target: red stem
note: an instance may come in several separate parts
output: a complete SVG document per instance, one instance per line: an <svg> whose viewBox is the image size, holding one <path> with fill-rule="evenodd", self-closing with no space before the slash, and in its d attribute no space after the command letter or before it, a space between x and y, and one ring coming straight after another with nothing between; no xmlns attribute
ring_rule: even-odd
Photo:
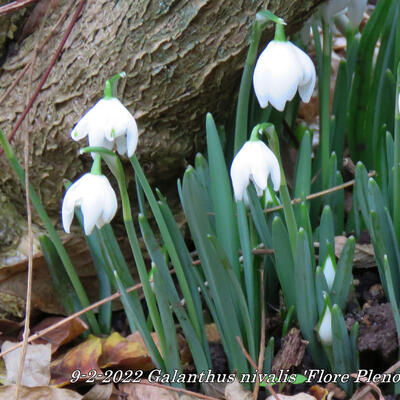
<svg viewBox="0 0 400 400"><path fill-rule="evenodd" d="M38 0L17 0L0 7L0 16L2 16L16 11L21 8L25 7L37 1Z"/></svg>

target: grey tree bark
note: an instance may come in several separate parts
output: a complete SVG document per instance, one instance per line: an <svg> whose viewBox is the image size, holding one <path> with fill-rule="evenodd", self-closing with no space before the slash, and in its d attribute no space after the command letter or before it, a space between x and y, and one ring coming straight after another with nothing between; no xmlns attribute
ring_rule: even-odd
<svg viewBox="0 0 400 400"><path fill-rule="evenodd" d="M85 111L101 97L105 80L120 71L126 71L128 77L120 84L118 96L136 118L141 133L137 153L148 176L157 184L174 181L185 166L204 145L204 116L209 110L220 124L234 111L236 96L248 44L249 31L256 11L267 8L286 20L291 31L298 29L321 0L165 0L161 1L149 0L126 1L97 0L87 2L56 65L29 113L29 123L23 125L12 144L22 162L23 134L27 129L31 142L31 181L38 191L45 206L52 216L58 217L63 190L63 178L73 179L88 170L88 157L78 157L77 149L84 145L70 140L70 131ZM0 159L0 253L8 253L19 243L24 231L24 218L25 202L22 189L3 154ZM56 9L49 14L43 27L38 29L21 43L16 53L7 57L1 69L0 96L5 92L28 62L32 61L35 46L45 38L68 5L68 1L60 0ZM0 125L8 135L26 105L30 77L28 72L1 106ZM36 87L68 24L68 17L37 57L32 76L32 89ZM268 31L265 40L273 34Z"/></svg>

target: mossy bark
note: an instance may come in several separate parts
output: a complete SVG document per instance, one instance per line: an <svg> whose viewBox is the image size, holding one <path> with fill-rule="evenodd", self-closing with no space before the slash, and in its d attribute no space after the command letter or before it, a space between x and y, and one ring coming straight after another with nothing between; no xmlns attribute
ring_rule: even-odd
<svg viewBox="0 0 400 400"><path fill-rule="evenodd" d="M63 178L73 179L87 170L90 157L78 157L77 149L87 144L70 141L70 131L85 111L101 97L105 80L121 70L127 72L127 78L121 82L118 92L119 97L136 118L140 132L138 151L139 158L151 180L157 184L174 181L196 152L204 149L204 119L206 112L211 111L218 122L223 123L233 114L240 76L247 50L249 29L257 11L266 7L287 21L289 30L296 30L322 0L172 0L156 1L146 0L126 1L97 0L87 2L56 64L30 112L29 123L23 124L12 143L22 162L23 134L28 131L31 142L31 181L39 193L47 210L54 216L59 215L63 186ZM43 28L28 36L20 45L17 53L8 57L1 68L0 95L4 93L27 63L32 60L35 46L47 36L70 1L60 0L58 6L48 17ZM18 216L24 215L25 203L22 189L3 155L0 159L0 226L2 219L13 233L21 230L10 227L10 218L2 216L3 211L13 208ZM27 104L29 71L1 106L0 121L5 134L9 134ZM73 11L37 57L32 76L32 89L36 87L66 29ZM10 245L10 239L17 236L5 233L0 228L0 252ZM2 204L13 204L3 209ZM268 31L265 40L273 34Z"/></svg>

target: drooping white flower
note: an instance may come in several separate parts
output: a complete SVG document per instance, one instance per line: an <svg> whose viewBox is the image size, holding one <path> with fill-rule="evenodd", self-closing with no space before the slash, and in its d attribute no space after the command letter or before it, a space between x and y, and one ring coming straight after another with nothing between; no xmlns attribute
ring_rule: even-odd
<svg viewBox="0 0 400 400"><path fill-rule="evenodd" d="M332 343L332 320L331 313L329 305L326 305L323 314L322 320L319 325L318 329L318 333L321 341L324 345L331 345Z"/></svg>
<svg viewBox="0 0 400 400"><path fill-rule="evenodd" d="M138 130L136 122L133 116L121 102L116 97L110 98L103 98L96 103L80 120L73 129L71 133L72 139L76 141L88 136L89 140L89 146L100 146L111 150L115 144L119 155L127 154L130 158L135 152L138 140Z"/></svg>
<svg viewBox="0 0 400 400"><path fill-rule="evenodd" d="M335 277L336 273L335 262L330 254L328 254L323 264L323 265L322 269L328 286L329 290L331 290Z"/></svg>
<svg viewBox="0 0 400 400"><path fill-rule="evenodd" d="M62 205L62 221L64 230L69 233L74 214L74 208L80 205L83 216L83 223L86 236L90 234L94 227L102 228L105 224L110 222L115 215L117 208L117 200L116 195L107 178L103 175L99 175L91 173L86 173L69 187L65 194Z"/></svg>
<svg viewBox="0 0 400 400"><path fill-rule="evenodd" d="M353 25L353 26L357 26L361 23L362 17L367 5L367 0L330 0L320 5L320 9L322 16L327 23L331 23L334 17L346 11L347 8L349 18Z"/></svg>
<svg viewBox="0 0 400 400"><path fill-rule="evenodd" d="M261 196L267 187L269 175L271 178L275 192L279 189L281 177L280 172L280 168L278 160L274 153L270 150L266 144L259 140L247 141L241 148L236 155L232 163L230 171L234 192L235 200L242 200L244 196L247 187L251 181L255 186L258 196Z"/></svg>
<svg viewBox="0 0 400 400"><path fill-rule="evenodd" d="M285 106L286 102L293 99L297 91L304 102L309 102L314 89L316 78L316 74L315 67L310 57L299 48L289 41L272 40L263 51L257 61L254 71L253 80L253 84L256 95L260 105L263 108L267 107L269 103L279 111L283 111Z"/></svg>

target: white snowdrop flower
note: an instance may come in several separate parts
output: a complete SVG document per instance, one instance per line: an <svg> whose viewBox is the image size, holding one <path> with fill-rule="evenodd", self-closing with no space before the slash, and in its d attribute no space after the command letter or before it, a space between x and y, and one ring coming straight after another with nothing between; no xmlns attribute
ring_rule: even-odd
<svg viewBox="0 0 400 400"><path fill-rule="evenodd" d="M285 106L286 102L293 99L297 91L304 102L309 102L313 92L316 80L316 72L315 67L310 57L299 48L292 43L288 41L273 40L268 44L259 57L256 64L253 77L253 84L256 95L260 105L263 108L267 107L269 103L279 111L283 111Z"/></svg>
<svg viewBox="0 0 400 400"><path fill-rule="evenodd" d="M318 332L321 342L325 345L331 345L332 343L332 322L331 313L329 305L328 304L325 308L323 315L322 320L319 325Z"/></svg>
<svg viewBox="0 0 400 400"><path fill-rule="evenodd" d="M331 255L328 255L325 260L322 268L328 287L331 291L334 280L336 274L335 261L333 260Z"/></svg>
<svg viewBox="0 0 400 400"><path fill-rule="evenodd" d="M230 171L234 192L235 200L243 200L247 187L251 181L254 185L258 196L261 196L267 187L269 175L271 178L275 192L279 190L281 177L279 163L277 158L274 153L270 150L266 144L259 140L249 140L243 145L236 155L232 163Z"/></svg>
<svg viewBox="0 0 400 400"><path fill-rule="evenodd" d="M320 9L322 16L327 23L332 23L333 18L339 14L344 13L347 8L349 18L353 25L358 27L361 22L363 15L367 5L367 0L330 0L320 5Z"/></svg>
<svg viewBox="0 0 400 400"><path fill-rule="evenodd" d="M86 236L90 234L95 227L102 228L105 224L110 222L115 215L117 208L117 200L116 195L107 178L103 175L99 175L91 173L86 173L69 187L65 194L62 205L62 221L64 230L69 233L74 214L74 208L80 205L83 216L83 223Z"/></svg>
<svg viewBox="0 0 400 400"><path fill-rule="evenodd" d="M351 0L348 7L348 14L349 18L353 25L353 26L358 27L362 21L364 12L367 6L368 0Z"/></svg>
<svg viewBox="0 0 400 400"><path fill-rule="evenodd" d="M100 146L112 150L115 142L117 150L120 155L127 154L130 158L135 152L138 140L138 130L136 122L132 115L116 97L110 98L103 98L96 103L80 120L71 132L72 139L76 141L88 136L89 140L89 146Z"/></svg>

